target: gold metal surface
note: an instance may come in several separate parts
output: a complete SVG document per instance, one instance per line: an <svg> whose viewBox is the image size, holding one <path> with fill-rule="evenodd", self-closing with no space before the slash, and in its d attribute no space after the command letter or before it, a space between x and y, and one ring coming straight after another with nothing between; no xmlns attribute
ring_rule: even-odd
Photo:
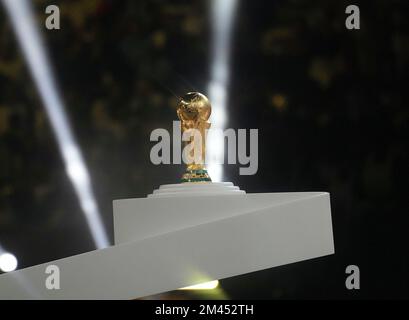
<svg viewBox="0 0 409 320"><path fill-rule="evenodd" d="M183 143L192 145L188 155L190 162L187 166L186 171L182 177L181 182L209 182L211 179L205 167L206 139L207 129L209 129L211 124L207 121L211 114L211 105L207 97L200 93L196 92L189 92L179 100L177 108L177 114L181 122L181 128L182 134L188 131L197 133L191 135L190 140ZM201 150L200 154L195 154L195 150Z"/></svg>

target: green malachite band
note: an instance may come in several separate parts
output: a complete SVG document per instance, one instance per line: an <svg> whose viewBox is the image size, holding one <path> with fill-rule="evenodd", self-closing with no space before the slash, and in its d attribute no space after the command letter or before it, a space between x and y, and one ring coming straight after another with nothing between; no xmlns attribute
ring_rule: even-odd
<svg viewBox="0 0 409 320"><path fill-rule="evenodd" d="M188 173L195 174L207 174L207 170L203 170L202 169L198 170L189 170L185 171Z"/></svg>
<svg viewBox="0 0 409 320"><path fill-rule="evenodd" d="M211 179L209 178L192 178L188 179L181 179L181 181L182 183L187 182L200 182L204 181L211 182Z"/></svg>
<svg viewBox="0 0 409 320"><path fill-rule="evenodd" d="M199 169L197 170L187 170L181 180L182 183L189 182L211 182L211 179L208 174L206 169Z"/></svg>

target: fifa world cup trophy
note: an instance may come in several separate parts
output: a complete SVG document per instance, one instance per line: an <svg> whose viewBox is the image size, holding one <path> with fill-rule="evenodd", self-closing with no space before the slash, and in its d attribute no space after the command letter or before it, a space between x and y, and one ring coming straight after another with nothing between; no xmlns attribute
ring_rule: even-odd
<svg viewBox="0 0 409 320"><path fill-rule="evenodd" d="M177 114L181 122L181 127L182 135L189 137L189 141L184 141L186 145L184 149L186 153L184 157L187 161L187 166L186 171L182 177L181 182L211 182L211 179L205 167L206 139L207 129L211 128L208 120L211 114L211 105L207 97L200 93L196 92L190 92L183 96L179 101L177 108Z"/></svg>

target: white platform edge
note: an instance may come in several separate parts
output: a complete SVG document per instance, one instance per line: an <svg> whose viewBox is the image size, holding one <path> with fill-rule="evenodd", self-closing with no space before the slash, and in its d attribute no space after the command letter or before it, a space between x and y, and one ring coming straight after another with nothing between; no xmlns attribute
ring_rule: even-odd
<svg viewBox="0 0 409 320"><path fill-rule="evenodd" d="M199 225L149 238L58 260L9 273L0 275L0 299L130 299L155 294L214 279L221 279L294 262L310 259L334 253L334 249L329 198L328 193L321 196L294 202L289 206L284 205L278 206L279 210L264 209L254 212ZM45 269L49 264L59 265L61 272L61 290L46 290L45 285Z"/></svg>

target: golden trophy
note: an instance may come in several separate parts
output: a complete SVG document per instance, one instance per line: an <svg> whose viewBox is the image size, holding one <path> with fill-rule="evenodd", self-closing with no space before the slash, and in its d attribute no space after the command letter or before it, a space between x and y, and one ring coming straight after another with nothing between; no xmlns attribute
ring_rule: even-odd
<svg viewBox="0 0 409 320"><path fill-rule="evenodd" d="M197 92L189 92L179 100L177 108L177 114L181 122L181 127L182 135L188 133L196 133L187 140L184 145L191 144L191 147L186 157L190 160L187 164L186 172L182 175L181 183L192 182L211 182L211 179L205 167L206 139L207 129L211 128L208 120L211 114L211 104L206 96Z"/></svg>

